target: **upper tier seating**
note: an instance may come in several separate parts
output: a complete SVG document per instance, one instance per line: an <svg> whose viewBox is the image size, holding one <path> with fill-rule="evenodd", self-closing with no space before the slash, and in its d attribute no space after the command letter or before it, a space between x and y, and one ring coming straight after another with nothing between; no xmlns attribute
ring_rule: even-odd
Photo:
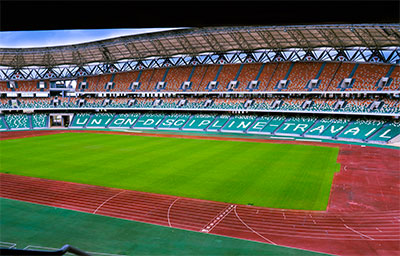
<svg viewBox="0 0 400 256"><path fill-rule="evenodd" d="M256 63L258 64L244 64L242 69L237 80L239 82L239 86L238 87L235 91L246 91L246 89L248 85L249 82L255 80L262 65L263 64Z"/></svg>
<svg viewBox="0 0 400 256"><path fill-rule="evenodd" d="M217 80L219 83L219 84L216 91L228 91L227 86L230 81L233 81L241 65L237 64L227 64L222 66L222 69L219 75ZM233 89L233 91L236 91L236 89Z"/></svg>
<svg viewBox="0 0 400 256"><path fill-rule="evenodd" d="M266 63L258 79L258 81L260 81L259 89L255 90L258 91L266 91L268 86L268 88L272 88L275 86L270 86L270 82L273 76L275 71L278 69L279 63Z"/></svg>
<svg viewBox="0 0 400 256"><path fill-rule="evenodd" d="M355 72L353 77L355 80L354 84L353 84L352 88L346 89L347 90L355 91L364 90L376 90L375 86L379 80L387 74L391 66L389 65L367 64L360 64Z"/></svg>
<svg viewBox="0 0 400 256"><path fill-rule="evenodd" d="M308 82L312 79L315 79L317 75L319 70L321 69L322 63L318 62L305 63L301 62L296 62L293 66L293 68L290 73L287 79L290 81L288 85L288 88L284 90L287 91L307 91L306 86Z"/></svg>
<svg viewBox="0 0 400 256"><path fill-rule="evenodd" d="M167 70L167 68L156 68L158 69L154 69L154 71L148 84L148 91L156 91L156 86L158 82L161 82Z"/></svg>
<svg viewBox="0 0 400 256"><path fill-rule="evenodd" d="M188 91L200 91L200 85L202 82L208 68L208 65L202 65L198 66L195 66L195 69L191 79L192 85L191 89Z"/></svg>
<svg viewBox="0 0 400 256"><path fill-rule="evenodd" d="M77 78L77 91L90 92L104 91L119 92L128 92L134 90L130 87L133 82L140 82L140 87L135 91L182 91L181 85L190 79L191 85L186 91L217 91L222 92L229 91L249 91L248 84L254 80L259 80L259 88L253 88L252 91L306 91L310 90L319 91L353 91L386 90L400 90L400 66L396 65L363 63L362 64L334 62L275 62L269 63L210 65L186 66L150 69L110 74ZM8 81L0 81L0 91L48 91L50 82L45 80L46 88L38 89L38 80L31 81L16 81L16 88L8 88ZM380 89L377 85L381 78L386 76L390 78L388 85ZM313 79L319 79L318 88L306 88L307 83ZM346 88L341 88L340 83L346 78L352 78L352 83ZM228 83L236 79L238 83L237 88L227 89ZM287 87L277 88L279 80L288 80ZM208 88L210 81L218 81L217 89ZM165 88L156 88L157 83L163 81L167 83ZM111 88L107 88L108 81L113 83ZM87 82L85 88L81 87L83 82Z"/></svg>
<svg viewBox="0 0 400 256"><path fill-rule="evenodd" d="M189 67L184 66L182 67L171 67L169 70L165 80L166 84L166 88L165 91L181 91L180 89L183 82L188 81L189 79L190 74L192 71L193 67L189 66Z"/></svg>
<svg viewBox="0 0 400 256"><path fill-rule="evenodd" d="M38 86L39 80L28 80L26 81L15 81L16 87L14 88L8 88L8 82L6 81L1 81L0 84L0 91L8 91L27 92L31 92L44 91L48 91L49 89L49 81L44 81L45 83L45 88L40 89Z"/></svg>
<svg viewBox="0 0 400 256"><path fill-rule="evenodd" d="M270 82L266 88L266 91L273 91L280 80L284 80L292 64L291 62L280 62L277 67L274 73Z"/></svg>
<svg viewBox="0 0 400 256"><path fill-rule="evenodd" d="M336 73L335 72L334 77L327 88L327 91L340 91L341 89L339 86L339 85L342 81L344 79L349 77L355 65L354 63L339 63L340 66Z"/></svg>
<svg viewBox="0 0 400 256"><path fill-rule="evenodd" d="M115 84L114 88L113 88L109 91L131 91L129 88L131 84L131 83L136 81L140 71L132 71L134 72L130 72L118 73L116 74L113 81Z"/></svg>
<svg viewBox="0 0 400 256"><path fill-rule="evenodd" d="M200 84L196 91L208 91L207 87L209 84L209 82L214 81L220 67L220 65L207 65L206 68L206 70L203 78L202 79ZM218 84L218 89L221 85L222 84ZM196 68L197 70L197 67Z"/></svg>
<svg viewBox="0 0 400 256"><path fill-rule="evenodd" d="M392 81L389 87L384 87L384 90L400 90L400 65L396 65L391 75L390 76L392 79Z"/></svg>
<svg viewBox="0 0 400 256"><path fill-rule="evenodd" d="M341 63L329 62L327 62L324 67L319 77L320 82L319 89L319 90L323 91L327 91L328 89L332 83L336 73L340 67L341 65Z"/></svg>

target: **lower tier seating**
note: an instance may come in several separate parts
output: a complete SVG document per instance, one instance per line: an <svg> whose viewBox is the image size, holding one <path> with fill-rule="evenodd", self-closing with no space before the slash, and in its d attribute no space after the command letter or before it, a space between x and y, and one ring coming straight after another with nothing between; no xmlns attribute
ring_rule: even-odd
<svg viewBox="0 0 400 256"><path fill-rule="evenodd" d="M400 140L400 122L392 119L376 119L341 117L325 117L301 115L292 116L288 115L224 114L213 114L167 113L161 112L157 113L74 113L69 128L127 129L172 130L232 133L251 133L251 134L298 137L312 137L356 141L361 142L384 143ZM10 114L0 115L0 130L5 131L10 130L33 129L38 128L45 129L50 128L49 115L43 113L35 114Z"/></svg>

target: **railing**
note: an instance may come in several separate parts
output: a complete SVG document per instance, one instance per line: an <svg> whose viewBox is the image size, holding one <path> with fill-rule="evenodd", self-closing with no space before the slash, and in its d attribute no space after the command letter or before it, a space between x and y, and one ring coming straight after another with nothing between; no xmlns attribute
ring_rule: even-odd
<svg viewBox="0 0 400 256"><path fill-rule="evenodd" d="M39 255L43 256L48 255L63 255L66 253L72 253L79 256L89 256L91 255L77 248L71 246L67 244L66 246L65 244L62 248L55 250L50 251L40 250L19 249L11 248L0 248L0 255Z"/></svg>

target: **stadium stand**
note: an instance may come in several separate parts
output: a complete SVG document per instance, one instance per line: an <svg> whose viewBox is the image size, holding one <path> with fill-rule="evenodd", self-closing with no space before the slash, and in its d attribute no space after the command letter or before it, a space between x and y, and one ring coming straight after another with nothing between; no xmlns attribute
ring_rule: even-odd
<svg viewBox="0 0 400 256"><path fill-rule="evenodd" d="M150 114L145 114L140 117L132 128L135 129L155 129L161 122L165 117L165 115L163 114L154 114L148 113Z"/></svg>
<svg viewBox="0 0 400 256"><path fill-rule="evenodd" d="M166 116L163 120L158 126L157 129L166 130L177 130L181 128L188 120L190 118L190 114L179 114L173 113L175 114L166 115Z"/></svg>
<svg viewBox="0 0 400 256"><path fill-rule="evenodd" d="M349 124L350 120L349 118L332 118L332 121L328 127L322 132L320 136L322 137L331 138L337 138L336 135L337 135Z"/></svg>
<svg viewBox="0 0 400 256"><path fill-rule="evenodd" d="M278 134L283 135L288 134L293 135L297 135L299 136L303 134L316 122L317 118L315 117L295 117L291 118L288 118L282 125L275 133Z"/></svg>
<svg viewBox="0 0 400 256"><path fill-rule="evenodd" d="M44 129L48 127L48 115L44 114L33 114L32 117L32 128L35 129Z"/></svg>
<svg viewBox="0 0 400 256"><path fill-rule="evenodd" d="M333 78L330 82L328 88L327 86L327 91L338 91L342 90L340 87L340 83L346 78L350 78L352 72L356 64L352 63L341 63L338 65L340 65L339 69L334 73L334 77Z"/></svg>
<svg viewBox="0 0 400 256"><path fill-rule="evenodd" d="M127 114L117 114L110 123L108 127L109 128L129 128L134 125L140 115L141 114L134 113L131 113Z"/></svg>
<svg viewBox="0 0 400 256"><path fill-rule="evenodd" d="M12 130L29 129L30 127L29 116L24 114L9 114L5 115L5 120L8 125L8 127Z"/></svg>
<svg viewBox="0 0 400 256"><path fill-rule="evenodd" d="M270 116L260 116L262 117L257 117L256 119L250 127L248 128L247 133L253 133L255 134L260 133L262 132L264 127L274 118Z"/></svg>
<svg viewBox="0 0 400 256"><path fill-rule="evenodd" d="M396 138L394 137L399 137L400 131L400 122L398 121L394 121L384 125L383 127L368 139L371 142L387 142L390 140Z"/></svg>
<svg viewBox="0 0 400 256"><path fill-rule="evenodd" d="M294 63L288 62L282 62L277 64L277 67L274 73L270 82L266 88L266 91L280 90L282 89L278 89L278 82L281 80L286 80L289 72Z"/></svg>
<svg viewBox="0 0 400 256"><path fill-rule="evenodd" d="M331 85L336 74L341 65L341 63L329 62L324 62L324 67L319 77L320 82L319 89L319 90L324 91L328 91L328 89Z"/></svg>
<svg viewBox="0 0 400 256"><path fill-rule="evenodd" d="M260 68L264 65L256 63L258 64L243 64L243 67L237 79L237 80L239 84L237 89L235 90L238 91L244 91L249 90L248 87L249 82L257 80L257 76L260 70Z"/></svg>
<svg viewBox="0 0 400 256"><path fill-rule="evenodd" d="M207 65L206 68L204 75L201 79L201 80L197 89L197 91L206 91L213 90L210 88L209 90L208 86L211 81L217 81L218 79L218 72L220 69L221 65ZM218 82L217 84L217 88L219 88L221 86ZM197 66L196 69L198 68Z"/></svg>
<svg viewBox="0 0 400 256"><path fill-rule="evenodd" d="M144 70L140 71L139 78L138 82L140 83L140 87L138 91L151 91L152 88L149 87L149 83L152 77L154 70L150 69L146 69L148 70Z"/></svg>
<svg viewBox="0 0 400 256"><path fill-rule="evenodd" d="M232 116L226 124L221 130L222 131L227 132L225 131L232 132L245 132L253 123L256 119L258 117L254 116L243 115L240 115L236 116Z"/></svg>
<svg viewBox="0 0 400 256"><path fill-rule="evenodd" d="M218 80L219 84L216 91L236 91L237 87L238 86L234 86L231 90L227 88L229 83L232 81L234 81L236 76L242 65L238 64L224 64L226 65L222 65L222 69L219 75Z"/></svg>
<svg viewBox="0 0 400 256"><path fill-rule="evenodd" d="M192 83L191 89L188 91L200 91L200 86L203 80L208 68L208 65L201 65L199 66L194 66L194 70L192 76L190 80Z"/></svg>
<svg viewBox="0 0 400 256"><path fill-rule="evenodd" d="M255 91L267 91L268 87L269 88L273 88L273 86L271 87L271 80L273 77L276 70L278 69L279 63L267 63L261 67L262 69L258 79L260 82L259 89ZM269 91L272 91L272 89L269 89Z"/></svg>
<svg viewBox="0 0 400 256"><path fill-rule="evenodd" d="M362 119L357 119L349 124L339 135L338 133L338 138L344 138L350 140L360 140L362 141L366 139L372 135L377 131L383 126L384 122L380 120Z"/></svg>
<svg viewBox="0 0 400 256"><path fill-rule="evenodd" d="M91 116L86 125L87 128L103 128L109 125L109 124L112 120L114 116L114 114L110 113L98 113L91 115Z"/></svg>
<svg viewBox="0 0 400 256"><path fill-rule="evenodd" d="M388 87L384 87L384 90L400 90L400 65L395 65L394 67L393 65L393 70L390 76L391 79L392 77L392 81L391 83Z"/></svg>
<svg viewBox="0 0 400 256"><path fill-rule="evenodd" d="M215 115L205 114L194 114L196 115L192 115L190 119L188 121L182 128L182 130L195 131L202 131L206 129L215 119L216 117Z"/></svg>
<svg viewBox="0 0 400 256"><path fill-rule="evenodd" d="M17 86L17 88L15 88L15 91L39 91L38 85L39 81L35 80L31 81L18 81Z"/></svg>
<svg viewBox="0 0 400 256"><path fill-rule="evenodd" d="M191 73L193 69L193 67L187 67L183 66L185 67L176 67L170 68L167 75L165 80L166 84L166 91L181 91L181 87L183 82L188 81Z"/></svg>
<svg viewBox="0 0 400 256"><path fill-rule="evenodd" d="M142 114L136 113L122 113L118 114L112 113L78 113L73 116L70 128L81 128L138 129L177 130L215 132L262 134L289 136L298 136L369 142L376 143L385 143L399 137L400 127L399 121L395 120L384 120L360 118L356 119L335 117L298 116L276 115L245 115L170 113L146 113ZM48 114L7 114L0 117L0 130L45 129L49 127Z"/></svg>
<svg viewBox="0 0 400 256"><path fill-rule="evenodd" d="M164 87L157 88L158 83L163 81L164 76L166 75L169 70L169 68L156 68L158 69L154 69L154 71L151 78L150 78L148 87L148 91L159 91L164 90Z"/></svg>
<svg viewBox="0 0 400 256"><path fill-rule="evenodd" d="M387 74L390 68L390 65L366 64L359 64L359 65L353 77L355 80L352 87L346 90L359 91L366 91L377 90L377 86L376 86L379 80Z"/></svg>
<svg viewBox="0 0 400 256"><path fill-rule="evenodd" d="M9 88L8 87L8 82L6 81L0 81L0 91L13 91Z"/></svg>
<svg viewBox="0 0 400 256"><path fill-rule="evenodd" d="M206 131L220 131L228 121L230 118L230 116L228 115L218 115L210 125L206 129Z"/></svg>
<svg viewBox="0 0 400 256"><path fill-rule="evenodd" d="M83 113L77 113L79 114L75 114L72 120L70 127L73 128L84 128L87 123L89 120L91 116L91 114Z"/></svg>
<svg viewBox="0 0 400 256"><path fill-rule="evenodd" d="M188 52L170 57L158 56L159 52L153 52L152 60L133 60L136 62L107 63L107 71L95 61L84 63L84 67L77 67L65 77L60 73L56 80L30 69L37 75L29 80L24 80L30 75L24 72L22 79L11 72L2 72L2 77L9 76L0 82L0 104L1 110L0 130L43 128L49 127L47 114L55 111L73 116L69 128L149 129L184 130L264 134L271 135L315 137L378 143L391 143L398 133L398 123L391 118L400 116L400 106L398 94L400 83L400 66L396 50L391 52L392 57L376 55L372 61L368 52L383 51L388 49L370 49L353 56L349 49L313 49L296 49L282 41L285 46L280 50L254 48L249 52L240 49L230 52L203 51L198 55ZM303 54L307 51L320 52L317 62L309 59ZM76 89L63 87L58 79L76 82ZM346 38L345 45L351 47L359 38ZM366 28L371 34L381 29L378 25ZM369 38L370 42L383 39L377 34ZM18 49L21 54L37 54ZM379 43L386 46L390 37ZM13 114L24 109L27 114ZM227 85L232 81L237 81L231 88ZM246 30L244 40L251 37ZM44 82L45 88L39 88L40 82ZM313 26L310 31L319 32ZM334 28L323 28L331 32ZM201 49L209 47L202 44ZM63 61L54 55L57 61ZM39 91L47 93L37 95ZM319 40L325 41L323 35ZM85 56L90 59L96 56ZM303 33L303 29L296 32Z"/></svg>
<svg viewBox="0 0 400 256"><path fill-rule="evenodd" d="M87 77L85 83L86 81L86 87L81 91L97 91L96 89L99 82L102 76L104 76L105 75L100 75L98 76L93 76Z"/></svg>
<svg viewBox="0 0 400 256"><path fill-rule="evenodd" d="M3 116L0 116L0 130L3 131L7 130L8 128L6 124Z"/></svg>
<svg viewBox="0 0 400 256"><path fill-rule="evenodd" d="M291 91L304 91L308 90L306 87L308 83L311 79L315 79L322 66L322 63L318 62L312 62L308 63L300 62L296 62L293 66L293 68L289 75L287 79L290 81L286 90Z"/></svg>
<svg viewBox="0 0 400 256"><path fill-rule="evenodd" d="M123 73L117 73L115 76L113 81L115 85L114 84L114 88L111 88L110 91L113 92L127 92L131 90L129 89L132 82L136 81L136 80L138 73L139 72L125 72Z"/></svg>

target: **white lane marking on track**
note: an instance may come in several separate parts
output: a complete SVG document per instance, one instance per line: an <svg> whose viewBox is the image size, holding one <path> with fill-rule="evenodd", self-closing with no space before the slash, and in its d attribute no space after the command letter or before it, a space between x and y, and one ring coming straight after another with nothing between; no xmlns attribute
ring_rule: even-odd
<svg viewBox="0 0 400 256"><path fill-rule="evenodd" d="M269 138L276 139L288 140L292 140L295 138L291 137L278 137L272 136Z"/></svg>
<svg viewBox="0 0 400 256"><path fill-rule="evenodd" d="M169 227L173 227L172 226L170 222L170 211L172 207L179 198L176 198L170 205L168 209L167 215L168 223Z"/></svg>
<svg viewBox="0 0 400 256"><path fill-rule="evenodd" d="M303 141L318 142L323 142L321 140L307 139L294 139L297 141Z"/></svg>
<svg viewBox="0 0 400 256"><path fill-rule="evenodd" d="M237 218L238 218L240 222L253 232L265 240L272 244L276 245L278 245L269 239L263 236L259 233L246 224L239 216L236 210L236 206L235 205L234 210L235 214Z"/></svg>
<svg viewBox="0 0 400 256"><path fill-rule="evenodd" d="M208 233L221 222L224 218L230 214L230 212L237 206L231 205L229 205L229 206L225 208L219 213L218 213L216 217L215 217L199 231L203 232Z"/></svg>
<svg viewBox="0 0 400 256"><path fill-rule="evenodd" d="M375 239L369 236L365 235L358 231L357 231L350 227L345 224L344 225L345 227L350 230L358 234L371 240L375 240Z"/></svg>
<svg viewBox="0 0 400 256"><path fill-rule="evenodd" d="M100 205L97 207L93 213L93 214L97 214L95 213L105 204L109 201L114 198L120 194L124 193L126 191L122 191L118 193L113 196L112 196L106 200Z"/></svg>

